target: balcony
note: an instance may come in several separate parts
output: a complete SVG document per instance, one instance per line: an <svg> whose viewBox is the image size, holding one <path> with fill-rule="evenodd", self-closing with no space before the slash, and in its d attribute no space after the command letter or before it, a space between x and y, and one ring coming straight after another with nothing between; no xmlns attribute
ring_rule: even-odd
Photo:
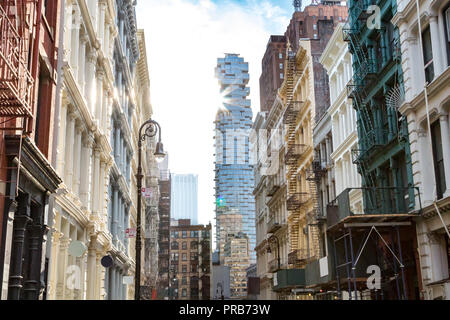
<svg viewBox="0 0 450 320"><path fill-rule="evenodd" d="M301 110L304 104L304 102L296 101L292 102L291 102L287 108L283 117L283 123L286 124L290 124L294 123L296 119L298 114Z"/></svg>
<svg viewBox="0 0 450 320"><path fill-rule="evenodd" d="M278 259L274 259L270 261L268 265L269 269L268 267L270 273L274 273L278 271L278 269L279 271L281 266L279 267L278 263Z"/></svg>
<svg viewBox="0 0 450 320"><path fill-rule="evenodd" d="M361 20L364 21L369 17L369 13L368 15L367 10L371 4L376 4L376 0L358 0L356 1L352 1L352 2L349 8L349 15L353 21Z"/></svg>
<svg viewBox="0 0 450 320"><path fill-rule="evenodd" d="M283 269L285 270L280 270L275 273L273 279L273 291L277 292L283 290L287 290L297 288L305 287L306 283L305 274L305 269Z"/></svg>
<svg viewBox="0 0 450 320"><path fill-rule="evenodd" d="M305 269L306 275L306 285L309 287L314 287L326 284L336 279L336 274L334 265L334 261L331 256L323 258L319 260L315 260L307 264Z"/></svg>
<svg viewBox="0 0 450 320"><path fill-rule="evenodd" d="M281 182L280 184L279 180L274 177L270 177L267 186L267 196L269 197L273 197L280 188L281 186Z"/></svg>
<svg viewBox="0 0 450 320"><path fill-rule="evenodd" d="M14 24L10 19L7 12L5 12L3 5L0 5L0 117L33 117L32 113L34 89L35 84L28 68L26 47L28 42L22 40ZM26 21L20 21L22 24ZM25 32L31 31L27 29ZM23 19L19 17L16 19Z"/></svg>
<svg viewBox="0 0 450 320"><path fill-rule="evenodd" d="M296 144L291 146L287 149L287 151L285 157L285 164L289 166L291 166L296 165L299 160L307 153L309 149L309 145L300 144Z"/></svg>
<svg viewBox="0 0 450 320"><path fill-rule="evenodd" d="M308 261L310 258L309 254L307 249L299 249L292 251L288 256L288 263L291 265L295 265L302 264Z"/></svg>
<svg viewBox="0 0 450 320"><path fill-rule="evenodd" d="M391 139L389 139L389 131L384 129L373 129L362 137L360 137L359 146L360 144L360 149L353 152L353 160L354 164L358 164L362 161L364 161L370 158L373 151L377 149L381 148L388 144Z"/></svg>
<svg viewBox="0 0 450 320"><path fill-rule="evenodd" d="M281 225L273 216L268 223L267 226L267 233L274 233L280 229L281 229L282 226Z"/></svg>
<svg viewBox="0 0 450 320"><path fill-rule="evenodd" d="M364 57L359 57L363 60L362 61L360 65L356 65L354 77L355 83L360 84L370 76L374 76L377 75L378 71L378 67L377 60Z"/></svg>
<svg viewBox="0 0 450 320"><path fill-rule="evenodd" d="M412 187L399 188L395 187L388 187L384 188L350 188L341 193L338 197L327 209L327 223L329 227L336 226L344 221L348 221L360 218L365 222L383 221L392 220L404 220L404 216L415 216L422 211L422 208L419 189ZM350 196L353 192L359 190L363 192L363 204L362 208L358 208L352 205L350 200ZM418 199L419 209L415 209L416 199Z"/></svg>
<svg viewBox="0 0 450 320"><path fill-rule="evenodd" d="M302 207L310 198L309 194L307 193L296 193L292 195L287 199L287 210L290 211L295 211Z"/></svg>

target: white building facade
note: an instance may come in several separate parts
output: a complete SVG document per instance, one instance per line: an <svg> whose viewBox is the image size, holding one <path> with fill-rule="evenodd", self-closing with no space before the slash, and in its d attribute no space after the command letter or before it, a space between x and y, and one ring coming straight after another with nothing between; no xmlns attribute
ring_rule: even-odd
<svg viewBox="0 0 450 320"><path fill-rule="evenodd" d="M115 9L108 1L68 1L64 5L64 54L62 98L59 116L57 159L57 171L63 179L63 185L53 202L53 224L49 284L49 299L63 300L104 299L106 293L103 289L104 269L101 265L101 260L110 249L111 238L107 228L107 200L108 172L112 162L109 140L109 126L108 120L114 90L109 57L112 52L112 44L115 36L114 15ZM75 243L84 244L86 250L80 250L78 257L71 248Z"/></svg>
<svg viewBox="0 0 450 320"><path fill-rule="evenodd" d="M151 116L148 73L142 72L135 76L135 66L139 57L139 49L134 11L135 1L79 0L66 0L63 13L64 31L62 81L60 109L58 120L58 146L56 151L57 171L63 179L63 185L51 203L53 221L51 233L51 249L48 298L55 300L121 300L132 299L134 295L134 281L127 282L127 276L134 277L134 239L128 239L125 232L129 228L135 228L137 190L134 176L137 171L137 161L132 156L137 153L137 129L143 118ZM114 265L110 268L103 266L102 259L106 257L112 258ZM150 164L143 160L145 175ZM130 65L121 65L123 60L130 61ZM135 84L140 82L139 91ZM146 62L141 68L147 68Z"/></svg>
<svg viewBox="0 0 450 320"><path fill-rule="evenodd" d="M351 84L353 76L352 61L352 56L348 49L348 43L344 42L343 37L343 29L344 25L340 24L334 32L321 58L321 62L327 71L329 77L330 95L330 107L327 112L331 120L332 141L329 141L320 147L324 154L332 151L330 156L334 167L335 191L334 197L339 196L342 192L349 188L361 188L361 177L357 169L357 165L353 164L352 151L359 149L358 142L357 123L356 112L353 106L352 100L347 97L347 85ZM351 205L356 212L361 212L362 208L362 194L361 190L354 189L350 194L351 198ZM328 147L332 144L332 148Z"/></svg>
<svg viewBox="0 0 450 320"><path fill-rule="evenodd" d="M392 21L399 28L401 45L402 63L404 75L404 96L399 107L400 113L408 118L408 126L411 148L414 183L420 190L423 209L421 215L416 219L421 281L421 298L429 300L438 299L450 299L450 282L449 278L450 244L448 231L450 224L450 125L449 119L450 103L449 93L450 87L450 0L419 1L419 10L421 30L419 30L417 3L413 0L397 0L398 10ZM421 209L417 200L417 209ZM428 99L428 113L426 101Z"/></svg>

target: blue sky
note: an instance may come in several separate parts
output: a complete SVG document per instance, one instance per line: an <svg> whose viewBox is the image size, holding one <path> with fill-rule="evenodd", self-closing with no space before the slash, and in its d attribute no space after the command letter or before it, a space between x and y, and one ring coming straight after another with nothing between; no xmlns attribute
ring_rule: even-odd
<svg viewBox="0 0 450 320"><path fill-rule="evenodd" d="M199 175L199 219L201 223L213 222L214 214L214 156L213 123L217 111L221 106L218 83L214 76L214 70L218 57L222 57L225 53L239 53L249 62L251 98L254 115L259 111L259 79L261 72L261 60L264 54L270 34L283 34L293 13L292 1L252 0L138 0L137 12L138 18L138 27L145 29L151 81L151 89L154 118L162 125L164 145L169 153L169 163L171 171L175 173L191 173Z"/></svg>

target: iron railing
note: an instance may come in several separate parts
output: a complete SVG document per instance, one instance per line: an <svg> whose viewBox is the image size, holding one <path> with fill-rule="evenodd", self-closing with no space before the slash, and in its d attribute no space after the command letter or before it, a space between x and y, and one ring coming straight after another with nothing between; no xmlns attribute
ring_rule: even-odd
<svg viewBox="0 0 450 320"><path fill-rule="evenodd" d="M376 187L374 188L350 188L345 190L328 206L327 215L327 220L328 226L332 226L338 223L347 217L352 216L377 215L383 216L390 215L418 215L422 210L421 197L419 188L413 187ZM363 203L362 207L353 205L350 196L354 190L361 190L363 194ZM416 202L418 206L416 209Z"/></svg>
<svg viewBox="0 0 450 320"><path fill-rule="evenodd" d="M295 165L302 157L306 155L307 152L310 147L308 145L300 144L296 144L289 147L285 155L285 163L288 165Z"/></svg>
<svg viewBox="0 0 450 320"><path fill-rule="evenodd" d="M28 56L25 50L27 40L21 37L2 6L0 4L0 116L7 116L22 117L20 116L32 117L33 97L35 83L27 66L27 60Z"/></svg>
<svg viewBox="0 0 450 320"><path fill-rule="evenodd" d="M301 207L307 202L308 202L311 197L308 193L294 193L296 194L292 194L287 200L287 210L290 211L295 211L299 209Z"/></svg>
<svg viewBox="0 0 450 320"><path fill-rule="evenodd" d="M274 233L280 229L281 227L281 225L275 217L272 217L269 221L267 225L267 232L270 233Z"/></svg>

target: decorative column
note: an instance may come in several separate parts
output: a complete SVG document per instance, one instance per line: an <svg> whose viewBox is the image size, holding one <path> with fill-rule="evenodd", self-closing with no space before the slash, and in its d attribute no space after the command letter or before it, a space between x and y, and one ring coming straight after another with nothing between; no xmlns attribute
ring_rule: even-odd
<svg viewBox="0 0 450 320"><path fill-rule="evenodd" d="M103 52L105 49L104 43L105 45L105 20L106 4L105 0L100 0L98 6L99 4L99 15L98 28L98 36L100 43L100 45Z"/></svg>
<svg viewBox="0 0 450 320"><path fill-rule="evenodd" d="M68 188L72 188L73 182L73 158L74 148L75 122L76 116L74 112L69 113L67 129L68 129L66 136L67 137L66 142L66 147L65 145L66 150L65 173L65 183Z"/></svg>
<svg viewBox="0 0 450 320"><path fill-rule="evenodd" d="M430 25L431 41L433 57L434 71L435 77L441 74L444 68L443 58L441 52L441 43L444 43L443 39L441 39L439 31L438 18L436 15L431 15L429 21L430 21Z"/></svg>
<svg viewBox="0 0 450 320"><path fill-rule="evenodd" d="M440 118L441 135L442 143L443 159L445 175L446 187L447 190L444 193L444 197L450 197L450 142L449 119L448 115L441 115Z"/></svg>
<svg viewBox="0 0 450 320"><path fill-rule="evenodd" d="M97 84L96 88L97 92L97 99L95 105L95 112L94 114L97 121L99 127L101 127L102 117L103 102L104 94L103 89L103 85L104 73L100 66L97 70Z"/></svg>
<svg viewBox="0 0 450 320"><path fill-rule="evenodd" d="M123 232L123 228L122 223L123 225L123 220L122 213L123 215L122 208L122 196L119 196L118 201L118 231L117 235L119 240L119 242L122 246L123 242L123 240L122 236Z"/></svg>
<svg viewBox="0 0 450 320"><path fill-rule="evenodd" d="M68 110L67 102L65 98L63 98L61 104L60 115L59 120L60 118L59 128L58 151L57 170L61 177L64 177L65 165L65 157L67 142L66 143L67 134L66 136L67 130L67 108Z"/></svg>
<svg viewBox="0 0 450 320"><path fill-rule="evenodd" d="M89 39L88 40L88 36L85 31L80 38L79 58L79 62L78 67L79 67L78 74L78 82L81 93L83 95L85 94L85 90L86 82L85 84L86 69L85 64L86 66L86 45Z"/></svg>
<svg viewBox="0 0 450 320"><path fill-rule="evenodd" d="M83 205L83 209L88 210L91 208L89 200L89 196L91 193L91 172L92 170L91 165L91 161L93 150L92 148L94 143L94 137L89 133L85 133L83 141L83 145L81 155L81 168L80 191L80 199Z"/></svg>
<svg viewBox="0 0 450 320"><path fill-rule="evenodd" d="M95 82L95 76L96 58L96 54L92 47L88 54L87 60L86 75L87 76L86 81L85 95L87 98L88 108L91 112L91 114L94 118L95 114L95 107L94 102L96 93Z"/></svg>
<svg viewBox="0 0 450 320"><path fill-rule="evenodd" d="M120 150L121 132L121 126L120 121L116 121L115 126L116 124L115 135L115 161L117 166L119 167L120 161Z"/></svg>
<svg viewBox="0 0 450 320"><path fill-rule="evenodd" d="M73 5L71 2L67 1L65 5L65 33L64 31L65 36L64 49L65 56L65 60L68 61L70 60L71 47L72 41L71 41L73 22L73 18L72 13L73 9Z"/></svg>
<svg viewBox="0 0 450 320"><path fill-rule="evenodd" d="M73 190L75 195L80 196L80 191L81 175L82 177L81 170L81 164L82 156L81 152L82 150L81 148L82 142L83 129L81 123L82 122L78 122L76 126L75 146L74 147L75 151L74 156L74 169L73 186Z"/></svg>
<svg viewBox="0 0 450 320"><path fill-rule="evenodd" d="M78 61L80 37L80 30L81 24L80 11L78 5L75 3L73 3L73 14L71 28L72 29L71 36L71 56L70 65L72 69L74 78L78 81Z"/></svg>
<svg viewBox="0 0 450 320"><path fill-rule="evenodd" d="M101 283L103 268L101 264L101 260L103 256L102 252L97 250L96 255L96 269L95 294L95 299L97 300L101 300L102 287L102 283Z"/></svg>
<svg viewBox="0 0 450 320"><path fill-rule="evenodd" d="M24 285L24 296L26 300L36 301L39 300L41 285L41 278L40 280L41 272L42 260L43 252L42 254L43 245L45 245L44 234L48 231L47 227L40 224L39 221L35 221L38 222L29 228L30 234L28 249L29 249L29 259L28 257L29 268L27 278L28 278ZM40 212L41 217L44 213L44 208L40 208Z"/></svg>
<svg viewBox="0 0 450 320"><path fill-rule="evenodd" d="M93 185L93 206L92 211L95 217L99 217L99 193L100 187L99 189L100 181L100 149L96 148L94 152L94 164Z"/></svg>
<svg viewBox="0 0 450 320"><path fill-rule="evenodd" d="M30 215L31 195L25 194L18 197L18 208L14 217L13 232L13 242L11 250L10 272L9 276L8 293L8 300L20 300L23 283L22 271L23 269L23 255L25 243L25 233L27 229L27 225L32 222Z"/></svg>
<svg viewBox="0 0 450 320"><path fill-rule="evenodd" d="M96 241L94 237L91 241L88 251L87 266L87 300L95 300L96 298L95 294L96 288L96 250L95 245L96 247Z"/></svg>
<svg viewBox="0 0 450 320"><path fill-rule="evenodd" d="M115 184L113 186L113 207L112 214L113 212L112 221L112 228L113 242L117 247L117 243L118 237L117 239L118 231L118 216L119 214L118 209L119 211L118 205L119 201L118 186L119 185Z"/></svg>
<svg viewBox="0 0 450 320"><path fill-rule="evenodd" d="M107 213L105 216L105 179L106 165L105 160L107 159L101 159L100 163L100 167L99 188L99 213L101 217L103 222L107 225Z"/></svg>
<svg viewBox="0 0 450 320"><path fill-rule="evenodd" d="M57 277L58 277L56 292L56 300L64 300L66 293L66 274L68 262L68 248L71 242L70 238L65 235L61 240L59 248L58 263Z"/></svg>

